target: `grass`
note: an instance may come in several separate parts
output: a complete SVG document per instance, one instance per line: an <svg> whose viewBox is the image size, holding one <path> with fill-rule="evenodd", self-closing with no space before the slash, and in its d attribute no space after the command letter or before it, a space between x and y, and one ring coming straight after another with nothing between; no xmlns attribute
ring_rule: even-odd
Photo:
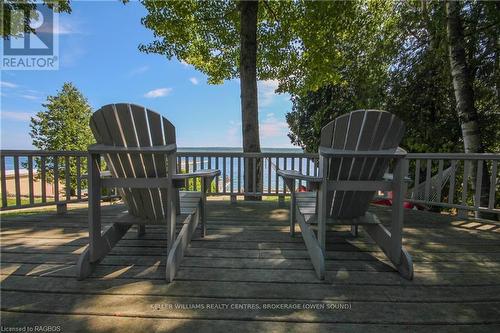
<svg viewBox="0 0 500 333"><path fill-rule="evenodd" d="M16 198L12 197L7 197L7 206L15 206L16 204ZM29 198L23 197L21 197L21 205L29 205L30 203ZM37 203L41 203L43 199L39 198L34 198L34 202Z"/></svg>

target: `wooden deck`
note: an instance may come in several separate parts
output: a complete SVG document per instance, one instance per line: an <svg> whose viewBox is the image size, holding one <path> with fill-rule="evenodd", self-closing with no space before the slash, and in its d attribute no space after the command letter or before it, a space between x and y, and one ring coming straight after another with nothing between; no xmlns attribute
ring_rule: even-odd
<svg viewBox="0 0 500 333"><path fill-rule="evenodd" d="M450 331L492 332L500 330L500 225L466 221L426 212L406 211L404 244L414 258L415 280L407 281L398 276L383 255L363 233L357 239L340 229L327 233L327 281L317 280L300 236L293 239L288 235L288 211L271 202L230 204L223 201L209 201L208 237L201 239L195 237L174 283L164 283L166 239L161 227L150 227L145 237L138 240L135 230L130 231L98 268L93 277L82 282L76 280L74 264L87 241L86 209L73 210L62 216L46 213L14 217L2 216L1 229L1 316L2 332L9 327L51 326L61 332L91 331L128 332L176 331L185 332L292 332L347 331ZM117 204L104 210L104 220L110 222L116 212L125 208ZM381 207L372 207L386 221L389 213Z"/></svg>

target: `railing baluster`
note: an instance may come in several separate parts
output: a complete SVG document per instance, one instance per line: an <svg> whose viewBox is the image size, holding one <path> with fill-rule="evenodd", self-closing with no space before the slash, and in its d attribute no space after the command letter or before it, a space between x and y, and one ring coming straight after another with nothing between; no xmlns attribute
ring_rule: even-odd
<svg viewBox="0 0 500 333"><path fill-rule="evenodd" d="M244 188L243 193L244 191L245 195L248 193L249 181L249 158L245 157L244 158L244 166L243 170L244 184Z"/></svg>
<svg viewBox="0 0 500 333"><path fill-rule="evenodd" d="M441 202L442 189L443 175L443 166L444 162L443 160L439 160L438 165L438 183L437 188L436 199L432 198L431 197L432 201Z"/></svg>
<svg viewBox="0 0 500 333"><path fill-rule="evenodd" d="M233 194L234 192L233 187L234 169L234 159L231 155L230 160L230 193Z"/></svg>
<svg viewBox="0 0 500 333"><path fill-rule="evenodd" d="M241 158L239 157L237 158L238 164L238 177L237 181L238 185L237 193L241 193Z"/></svg>
<svg viewBox="0 0 500 333"><path fill-rule="evenodd" d="M43 156L41 158L41 167L40 165L41 173L41 189L42 203L46 203L47 199L46 201L46 158L47 157Z"/></svg>
<svg viewBox="0 0 500 333"><path fill-rule="evenodd" d="M271 194L271 171L272 173L271 157L268 157L267 162L268 160L268 168L267 173L268 171L268 177L267 192L265 193L270 194Z"/></svg>
<svg viewBox="0 0 500 333"><path fill-rule="evenodd" d="M481 193L482 185L483 165L483 160L479 160L477 161L476 178L475 190L474 203L474 207L476 211L481 205L480 206Z"/></svg>
<svg viewBox="0 0 500 333"><path fill-rule="evenodd" d="M257 192L257 163L256 158L253 158L252 161L252 173L253 177L252 182L253 180L252 187L252 192L253 192L255 196Z"/></svg>
<svg viewBox="0 0 500 333"><path fill-rule="evenodd" d="M197 170L197 157L195 156L193 156L193 160L192 162L193 168L193 172L196 172ZM193 186L194 191L197 191L197 178L192 178Z"/></svg>
<svg viewBox="0 0 500 333"><path fill-rule="evenodd" d="M0 164L1 171L0 169L1 175L1 194L2 208L7 207L8 203L7 198L7 191L6 176L6 172L5 157L3 154L0 158Z"/></svg>
<svg viewBox="0 0 500 333"><path fill-rule="evenodd" d="M19 158L18 156L14 156L13 163L14 161L15 186L16 195L15 193L16 202L16 206L19 207L21 206L21 202L20 183L19 164Z"/></svg>
<svg viewBox="0 0 500 333"><path fill-rule="evenodd" d="M488 208L490 209L494 209L496 189L497 167L497 161L493 159L492 164L492 169L490 181L489 197L489 201Z"/></svg>
<svg viewBox="0 0 500 333"><path fill-rule="evenodd" d="M70 165L70 158L69 156L65 156L65 187L66 201L70 201L71 197L71 184Z"/></svg>
<svg viewBox="0 0 500 333"><path fill-rule="evenodd" d="M30 205L33 205L34 203L34 191L33 172L33 156L31 155L29 156L28 157L28 177L29 197L29 201Z"/></svg>
<svg viewBox="0 0 500 333"><path fill-rule="evenodd" d="M216 193L219 193L219 176L216 176ZM215 157L215 168L218 169L219 169L219 157L217 157L219 156Z"/></svg>
<svg viewBox="0 0 500 333"><path fill-rule="evenodd" d="M55 202L59 202L59 173L58 156L55 156L54 159L53 167L54 179L54 200Z"/></svg>
<svg viewBox="0 0 500 333"><path fill-rule="evenodd" d="M226 191L226 181L227 177L226 168L226 161L227 163L226 157L224 157L222 158L223 164L222 166L223 170L222 174L223 174L222 180L223 188L223 192L225 195Z"/></svg>
<svg viewBox="0 0 500 333"><path fill-rule="evenodd" d="M275 193L278 194L279 186L279 176L277 175L277 171L279 168L279 158L277 157L276 156L275 163L276 161L274 170L275 180Z"/></svg>
<svg viewBox="0 0 500 333"><path fill-rule="evenodd" d="M425 192L425 201L427 202L429 201L429 197L431 184L432 163L432 161L431 159L427 159L426 169Z"/></svg>
<svg viewBox="0 0 500 333"><path fill-rule="evenodd" d="M207 165L208 169L211 169L212 167L212 158L209 154L207 157L207 160L208 158ZM210 183L207 190L208 190L208 193L212 193L211 184L213 183Z"/></svg>
<svg viewBox="0 0 500 333"><path fill-rule="evenodd" d="M284 163L283 168L285 170L288 168L287 159L285 156L283 159ZM287 189L286 185L283 184L283 193L286 194Z"/></svg>
<svg viewBox="0 0 500 333"><path fill-rule="evenodd" d="M455 188L456 166L457 161L453 160L451 162L451 170L450 181L448 197L448 202L449 204L453 204L454 200Z"/></svg>
<svg viewBox="0 0 500 333"><path fill-rule="evenodd" d="M462 205L467 206L468 178L469 176L470 162L466 160L464 160L464 170L463 174L462 191L462 202L461 200Z"/></svg>
<svg viewBox="0 0 500 333"><path fill-rule="evenodd" d="M301 158L299 158L299 172L302 173L303 169L303 159ZM299 183L299 187L302 186L302 180L300 180ZM285 187L286 189L286 186Z"/></svg>
<svg viewBox="0 0 500 333"><path fill-rule="evenodd" d="M76 158L76 176L77 194L77 199L80 200L81 200L81 192L82 188L81 183L81 158L82 157L78 156Z"/></svg>
<svg viewBox="0 0 500 333"><path fill-rule="evenodd" d="M413 188L414 190L412 194L412 198L417 199L422 199L417 197L418 195L417 189L419 184L420 184L419 179L420 181L420 160L418 159L416 160L415 169L414 186Z"/></svg>

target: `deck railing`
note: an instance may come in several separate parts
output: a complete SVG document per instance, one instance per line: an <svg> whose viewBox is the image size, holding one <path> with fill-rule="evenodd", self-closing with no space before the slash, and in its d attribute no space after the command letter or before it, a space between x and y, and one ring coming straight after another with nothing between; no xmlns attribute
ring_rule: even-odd
<svg viewBox="0 0 500 333"><path fill-rule="evenodd" d="M436 207L453 208L462 213L466 211L487 212L500 214L500 202L498 161L500 160L500 154L479 154L449 153L414 153L407 156L409 167L408 175L412 179L407 192L407 201L429 207ZM486 171L488 176L483 179Z"/></svg>
<svg viewBox="0 0 500 333"><path fill-rule="evenodd" d="M64 212L68 203L87 201L87 182L85 177L87 162L87 151L52 151L30 150L0 150L0 158L1 210L6 210L45 206L56 205L59 212ZM116 191L110 188L103 196L103 200L108 200L117 197Z"/></svg>
<svg viewBox="0 0 500 333"><path fill-rule="evenodd" d="M426 208L439 207L464 211L482 211L500 214L498 162L500 158L500 154L429 154L408 154L407 159L409 181L408 182L407 201ZM62 208L68 203L83 201L87 199L86 194L87 187L85 178L87 154L83 151L72 151L0 150L1 210L15 209L56 204ZM177 155L177 172L186 172L214 168L221 170L221 175L215 179L213 186L209 188L209 195L225 195L236 201L237 196L247 195L256 196L277 196L282 200L289 194L282 180L276 173L277 169L297 170L308 175L317 175L318 155L287 150L256 153L245 153L227 149L218 149L214 151L187 149L179 149ZM488 171L489 188L484 192L483 172ZM115 190L103 195L104 200L117 196ZM197 190L198 183L192 182L190 186L192 190ZM253 186L244 186L249 179L254 182ZM305 181L297 182L296 186L306 186ZM263 180L258 184L254 183L257 178ZM249 188L257 189L250 192L244 190ZM485 204L485 193L488 199ZM260 177L255 177L259 171Z"/></svg>

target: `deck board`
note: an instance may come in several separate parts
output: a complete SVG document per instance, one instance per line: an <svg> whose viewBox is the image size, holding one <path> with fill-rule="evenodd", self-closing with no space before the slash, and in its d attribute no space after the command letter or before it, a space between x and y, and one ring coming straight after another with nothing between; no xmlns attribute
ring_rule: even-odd
<svg viewBox="0 0 500 333"><path fill-rule="evenodd" d="M500 329L500 225L496 223L473 222L427 212L405 211L404 243L415 260L415 277L412 282L400 278L383 254L362 231L359 238L353 238L344 226L329 231L327 236L326 281L317 280L300 235L291 239L288 233L288 210L268 202L231 204L220 201L208 201L208 235L204 239L195 236L174 282L165 284L166 239L163 226L148 227L145 237L138 240L135 228L130 230L87 280L77 282L75 263L88 239L86 209L71 210L64 216L47 213L1 217L1 326L60 325L63 332L85 331L130 332L149 330L192 332L195 328L207 332L230 331L246 332L265 331L290 332L342 330L356 332L397 331L408 330L426 332L431 328L451 332L461 331L488 332ZM114 215L125 210L122 205L103 208L103 222L111 224ZM255 309L207 309L212 305L251 304ZM390 212L380 207L371 207L387 224ZM180 304L196 304L204 309L175 308ZM270 304L289 308L266 309ZM338 304L348 304L349 309L337 309ZM319 307L323 309L303 309L305 305Z"/></svg>

